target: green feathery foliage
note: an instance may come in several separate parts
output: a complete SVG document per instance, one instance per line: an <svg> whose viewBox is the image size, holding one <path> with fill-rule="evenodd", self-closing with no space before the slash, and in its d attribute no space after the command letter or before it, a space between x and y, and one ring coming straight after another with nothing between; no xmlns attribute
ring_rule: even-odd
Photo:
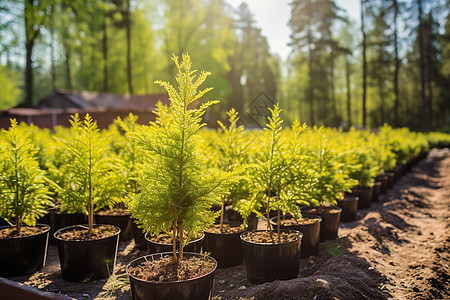
<svg viewBox="0 0 450 300"><path fill-rule="evenodd" d="M315 174L314 176L315 180L310 190L310 204L324 206L325 204L336 205L336 200L342 198L345 191L350 191L353 186L357 185L358 182L349 177L349 170L344 166L357 164L359 170L362 165L353 160L351 156L343 156L339 157L339 153L342 149L336 150L340 147L336 140L333 144L326 136L326 130L323 126L319 128L315 126L311 133L310 148L310 152L309 156L311 161L310 165ZM350 154L354 153L352 148ZM344 164L343 160L347 161Z"/></svg>
<svg viewBox="0 0 450 300"><path fill-rule="evenodd" d="M125 180L121 165L122 162L117 158L111 155L106 139L102 138L96 123L89 114L86 114L84 121L82 123L77 113L72 117L71 124L71 133L65 140L68 162L65 169L68 180L64 182L67 185L60 187L64 190L61 193L61 211L70 212L80 212L88 215L89 230L91 233L93 226L93 213L105 207L113 208L123 195Z"/></svg>
<svg viewBox="0 0 450 300"><path fill-rule="evenodd" d="M45 172L40 169L38 160L36 156L37 150L30 137L31 133L26 126L18 126L16 120L12 118L9 130L2 130L2 138L0 142L0 216L9 222L13 221L16 224L18 233L23 223L34 227L37 218L46 214L46 208L53 204L50 200L49 193L47 185L48 181L45 176Z"/></svg>
<svg viewBox="0 0 450 300"><path fill-rule="evenodd" d="M229 119L229 126L227 127L220 121L216 121L220 127L220 129L215 139L216 142L213 150L217 155L217 167L230 175L230 177L234 179L229 181L226 187L226 191L222 199L222 203L220 225L222 227L223 221L223 217L226 203L231 204L235 207L239 207L239 202L243 199L247 199L250 193L249 190L250 184L248 174L246 173L248 169L248 155L247 150L251 141L245 135L244 126L236 126L239 119L238 112L232 109L227 112Z"/></svg>
<svg viewBox="0 0 450 300"><path fill-rule="evenodd" d="M277 104L273 109L269 108L271 114L266 125L259 156L256 157L256 161L251 171L253 186L253 195L250 207L255 213L259 214L258 209L265 206L267 221L267 231L270 227L270 221L269 214L271 210L277 210L280 215L280 210L287 211L297 217L301 215L297 205L298 197L296 190L301 190L301 185L304 184L307 178L307 173L304 172L306 165L303 159L302 152L297 146L298 139L291 145L282 131L282 121L280 117L281 110ZM305 127L297 124L294 130L300 133Z"/></svg>
<svg viewBox="0 0 450 300"><path fill-rule="evenodd" d="M144 231L154 235L164 232L173 235L173 257L177 262L177 239L179 242L179 258L183 259L183 248L190 238L212 225L216 216L211 210L211 205L219 203L227 176L221 171L207 167L207 158L201 150L203 142L198 134L198 130L203 127L202 118L208 106L217 103L217 101L208 101L195 110L193 102L199 99L212 88L197 90L210 73L203 70L196 79L195 71L191 71L191 63L188 55L184 55L180 64L178 57L174 55L172 59L178 70L176 77L178 89L174 88L170 83L159 81L155 82L167 89L171 103L168 107L159 103L155 111L156 117L156 122L152 122L147 126L139 126L135 132L130 132L129 137L137 141L138 145L150 153L144 166L139 175L138 183L141 189L139 193L129 195L126 200L133 217L137 219Z"/></svg>

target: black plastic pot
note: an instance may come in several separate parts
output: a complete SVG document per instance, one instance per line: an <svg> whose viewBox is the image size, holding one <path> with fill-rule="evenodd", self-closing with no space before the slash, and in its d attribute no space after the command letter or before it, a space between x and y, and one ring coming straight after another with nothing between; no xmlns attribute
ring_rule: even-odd
<svg viewBox="0 0 450 300"><path fill-rule="evenodd" d="M393 172L386 172L385 174L387 175L388 179L388 188L392 188L395 182L395 173Z"/></svg>
<svg viewBox="0 0 450 300"><path fill-rule="evenodd" d="M169 252L173 251L173 246L172 244L168 244L158 243L150 240L148 233L146 233L145 236L150 254ZM204 244L204 239L205 235L203 234L201 237L195 240L190 241L183 249L183 251L188 252L200 253L203 248ZM178 242L177 244L177 249L178 247Z"/></svg>
<svg viewBox="0 0 450 300"><path fill-rule="evenodd" d="M54 233L58 230L62 228L81 224L85 224L87 221L87 216L81 213L63 213L56 209L51 209L47 214L42 220L42 223L50 225L49 243L52 245L56 245L56 241L54 237Z"/></svg>
<svg viewBox="0 0 450 300"><path fill-rule="evenodd" d="M212 299L214 278L216 267L209 273L199 277L184 281L170 282L150 282L139 279L130 275L128 271L130 267L133 267L139 264L144 260L151 261L156 260L164 256L172 256L171 252L166 253L160 253L148 255L134 260L127 265L126 269L129 277L132 297L130 298L133 300L205 300ZM184 253L184 257L201 256L201 254L193 253ZM211 257L207 257L205 258L215 262L217 267L217 262Z"/></svg>
<svg viewBox="0 0 450 300"><path fill-rule="evenodd" d="M374 186L372 188L372 201L374 202L378 202L380 193L381 193L382 183L379 181L375 181Z"/></svg>
<svg viewBox="0 0 450 300"><path fill-rule="evenodd" d="M217 262L219 268L223 268L235 266L239 265L243 263L243 258L242 243L240 237L242 231L234 233L212 233L205 230L204 247L204 251L209 253Z"/></svg>
<svg viewBox="0 0 450 300"><path fill-rule="evenodd" d="M111 214L112 215L106 214L96 214L95 217L95 222L98 224L107 224L114 225L120 228L121 231L120 236L120 240L123 241L127 241L132 239L133 237L133 232L131 219L131 215L130 213L127 213L123 214L119 214L115 215Z"/></svg>
<svg viewBox="0 0 450 300"><path fill-rule="evenodd" d="M357 197L359 198L358 205L357 209L365 209L370 207L372 202L373 192L372 187L356 187L352 189L352 194Z"/></svg>
<svg viewBox="0 0 450 300"><path fill-rule="evenodd" d="M381 174L376 177L375 182L381 182L380 194L385 194L388 188L388 176L384 174Z"/></svg>
<svg viewBox="0 0 450 300"><path fill-rule="evenodd" d="M318 207L310 206L306 206L301 208L302 213L312 214L315 215L319 215L322 219L320 227L320 241L323 242L327 240L335 240L338 236L339 223L342 210L341 208L332 206L316 206Z"/></svg>
<svg viewBox="0 0 450 300"><path fill-rule="evenodd" d="M45 265L50 227L45 224L36 224L37 227L42 227L46 228L44 231L38 234L26 237L0 239L0 277L11 277L34 273L40 269ZM2 228L11 227L9 226L3 226Z"/></svg>
<svg viewBox="0 0 450 300"><path fill-rule="evenodd" d="M143 232L141 228L139 228L135 222L135 221L132 217L131 221L133 234L135 244L135 248L136 247L141 250L148 250L147 241L145 238L145 234Z"/></svg>
<svg viewBox="0 0 450 300"><path fill-rule="evenodd" d="M298 238L296 241L276 244L265 244L252 242L245 240L248 231L241 234L241 238L243 247L244 259L246 267L248 281L256 284L273 281L278 279L283 280L289 280L297 277L299 272L300 251L302 235L299 231L286 229L285 231L295 232L298 233Z"/></svg>
<svg viewBox="0 0 450 300"><path fill-rule="evenodd" d="M62 278L67 281L82 282L106 278L112 274L115 266L119 240L120 230L117 226L109 225L116 228L117 233L111 236L101 239L85 241L65 241L58 237L59 233L81 228L80 224L74 226L66 227L59 230L54 234L57 244L61 268ZM84 228L89 225L83 225ZM96 224L94 227L101 225Z"/></svg>
<svg viewBox="0 0 450 300"><path fill-rule="evenodd" d="M354 220L355 220L359 199L357 196L351 195L345 195L344 199L339 200L337 201L338 207L340 207L342 210L340 218L341 223L342 222L350 222Z"/></svg>
<svg viewBox="0 0 450 300"><path fill-rule="evenodd" d="M306 224L288 225L282 225L282 229L289 229L296 230L302 233L303 235L301 242L301 258L305 258L313 255L317 256L319 252L320 230L320 225L322 220L320 216L316 215L306 214L302 214L303 219L313 219L317 222ZM272 227L276 230L277 223L278 217L275 217L270 220ZM291 218L291 215L286 215L285 218Z"/></svg>

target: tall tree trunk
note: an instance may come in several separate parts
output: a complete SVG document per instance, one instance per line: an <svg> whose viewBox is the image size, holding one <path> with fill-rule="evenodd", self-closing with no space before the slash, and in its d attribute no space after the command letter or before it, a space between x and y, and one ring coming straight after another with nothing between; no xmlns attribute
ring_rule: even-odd
<svg viewBox="0 0 450 300"><path fill-rule="evenodd" d="M50 43L51 57L51 84L52 90L56 90L56 73L55 58L54 39L55 41L54 34L54 14L55 4L51 4L50 21L50 27L51 39Z"/></svg>
<svg viewBox="0 0 450 300"><path fill-rule="evenodd" d="M126 0L126 29L127 49L127 58L126 56L127 62L127 75L129 91L130 94L133 94L132 76L132 72L131 51L131 36L130 5L130 0Z"/></svg>
<svg viewBox="0 0 450 300"><path fill-rule="evenodd" d="M107 31L106 22L104 19L102 27L103 35L102 45L103 61L104 65L103 66L103 92L108 92L108 54L107 35Z"/></svg>
<svg viewBox="0 0 450 300"><path fill-rule="evenodd" d="M331 98L333 113L333 125L337 127L339 126L339 119L337 106L337 102L335 94L334 70L335 69L334 60L335 51L331 51L330 66L330 86Z"/></svg>
<svg viewBox="0 0 450 300"><path fill-rule="evenodd" d="M426 111L427 109L425 91L424 57L423 48L423 26L422 17L423 13L422 8L422 0L417 0L418 7L419 13L419 25L418 29L419 47L419 53L420 57L419 61L420 67L420 71L421 93L421 104L419 109L420 119L420 129L423 131L427 130L427 113Z"/></svg>
<svg viewBox="0 0 450 300"><path fill-rule="evenodd" d="M71 70L71 66L70 61L71 63L71 57L72 51L70 47L69 41L65 38L64 39L63 44L65 56L65 60L64 63L66 71L65 73L66 77L66 88L70 90L72 90L73 86L72 83ZM66 37L67 35L69 33L66 33Z"/></svg>
<svg viewBox="0 0 450 300"><path fill-rule="evenodd" d="M311 126L315 124L314 115L314 90L313 83L314 85L313 59L313 52L310 45L309 48L309 55L308 59L309 75L309 79L310 81L308 89L308 96L310 103L310 118ZM311 45L312 41L311 34L311 32L308 32L308 44Z"/></svg>
<svg viewBox="0 0 450 300"><path fill-rule="evenodd" d="M348 57L348 55L345 55L345 67L346 77L347 97L347 117L348 125L349 129L352 125L351 112L351 94L350 85L351 87L350 80L350 63Z"/></svg>
<svg viewBox="0 0 450 300"><path fill-rule="evenodd" d="M394 58L395 62L394 77L394 98L395 96L394 105L394 121L395 127L400 127L399 112L399 93L398 80L399 74L400 62L398 54L398 29L397 25L398 9L398 4L397 0L393 0L394 10L394 53L395 57Z"/></svg>
<svg viewBox="0 0 450 300"><path fill-rule="evenodd" d="M363 86L362 107L362 125L364 129L366 126L366 104L367 82L367 72L366 51L366 38L364 20L364 6L365 0L361 0L361 30L363 38L362 42L363 62Z"/></svg>
<svg viewBox="0 0 450 300"><path fill-rule="evenodd" d="M32 60L32 56L35 40L39 33L39 29L34 31L30 18L33 14L32 15L33 4L33 0L25 0L24 10L25 40L26 56L25 79L25 103L29 105L33 105L33 92L34 88Z"/></svg>

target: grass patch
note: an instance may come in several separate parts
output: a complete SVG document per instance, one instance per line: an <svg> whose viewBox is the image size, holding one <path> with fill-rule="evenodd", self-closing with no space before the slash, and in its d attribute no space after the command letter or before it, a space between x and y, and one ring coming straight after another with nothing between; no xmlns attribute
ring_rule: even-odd
<svg viewBox="0 0 450 300"><path fill-rule="evenodd" d="M348 241L345 239L340 237L335 240L326 242L326 249L330 255L335 256L339 256L344 255L349 253L348 248Z"/></svg>

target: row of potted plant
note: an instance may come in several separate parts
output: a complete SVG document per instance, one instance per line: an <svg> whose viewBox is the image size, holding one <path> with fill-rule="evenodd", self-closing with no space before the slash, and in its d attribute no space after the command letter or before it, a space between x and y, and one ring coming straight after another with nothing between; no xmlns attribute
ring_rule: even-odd
<svg viewBox="0 0 450 300"><path fill-rule="evenodd" d="M0 217L15 226L0 229L4 241L16 242L23 223L33 226L46 210L55 208L72 216L77 212L88 219L73 221L75 225L55 230L54 237L58 247L63 278L75 281L93 280L106 277L113 272L119 237L130 225L129 221L120 228L110 225L94 224L94 212L98 223L102 215L115 210L129 215L128 210L148 239L165 238L171 245L166 253L152 254L133 261L127 267L134 299L206 299L210 297L215 268L240 264L244 256L249 281L256 283L298 277L299 257L318 253L315 238L319 229L321 240L336 238L341 209L335 205L343 201L346 192L362 196L362 189L371 189L377 176L396 167L396 163L403 165L428 150L430 143L425 135L385 126L376 133L352 130L347 132L320 127L309 128L297 122L283 129L280 106L270 107L268 120L264 131L246 131L239 123L238 113L233 110L228 112L229 125L219 124L219 131L205 130L202 120L207 108L217 102L211 101L194 106L210 89L198 90L209 74L203 71L197 76L187 55L172 58L178 69L176 88L165 82L157 82L167 90L171 101L170 106L158 105L155 111L156 121L146 125L137 125L135 115L118 121L107 130L100 131L92 118L87 114L82 121L78 115L73 116L70 129L56 128L54 132L12 122L11 127L0 135L2 160ZM186 253L185 247L206 233L204 248L211 256ZM9 272L18 268L5 265L13 261L7 253L0 256L0 276L13 276L18 274ZM265 230L255 230L255 218L264 219ZM448 137L435 134L432 145L441 143ZM34 268L19 271L27 273L36 271L43 263L43 257ZM292 224L303 230L283 230L281 226ZM50 228L42 225L42 231L47 241ZM238 226L224 220L243 221ZM228 244L236 251L230 257L228 248ZM174 288L175 282L182 287ZM215 213L213 205L219 208Z"/></svg>

